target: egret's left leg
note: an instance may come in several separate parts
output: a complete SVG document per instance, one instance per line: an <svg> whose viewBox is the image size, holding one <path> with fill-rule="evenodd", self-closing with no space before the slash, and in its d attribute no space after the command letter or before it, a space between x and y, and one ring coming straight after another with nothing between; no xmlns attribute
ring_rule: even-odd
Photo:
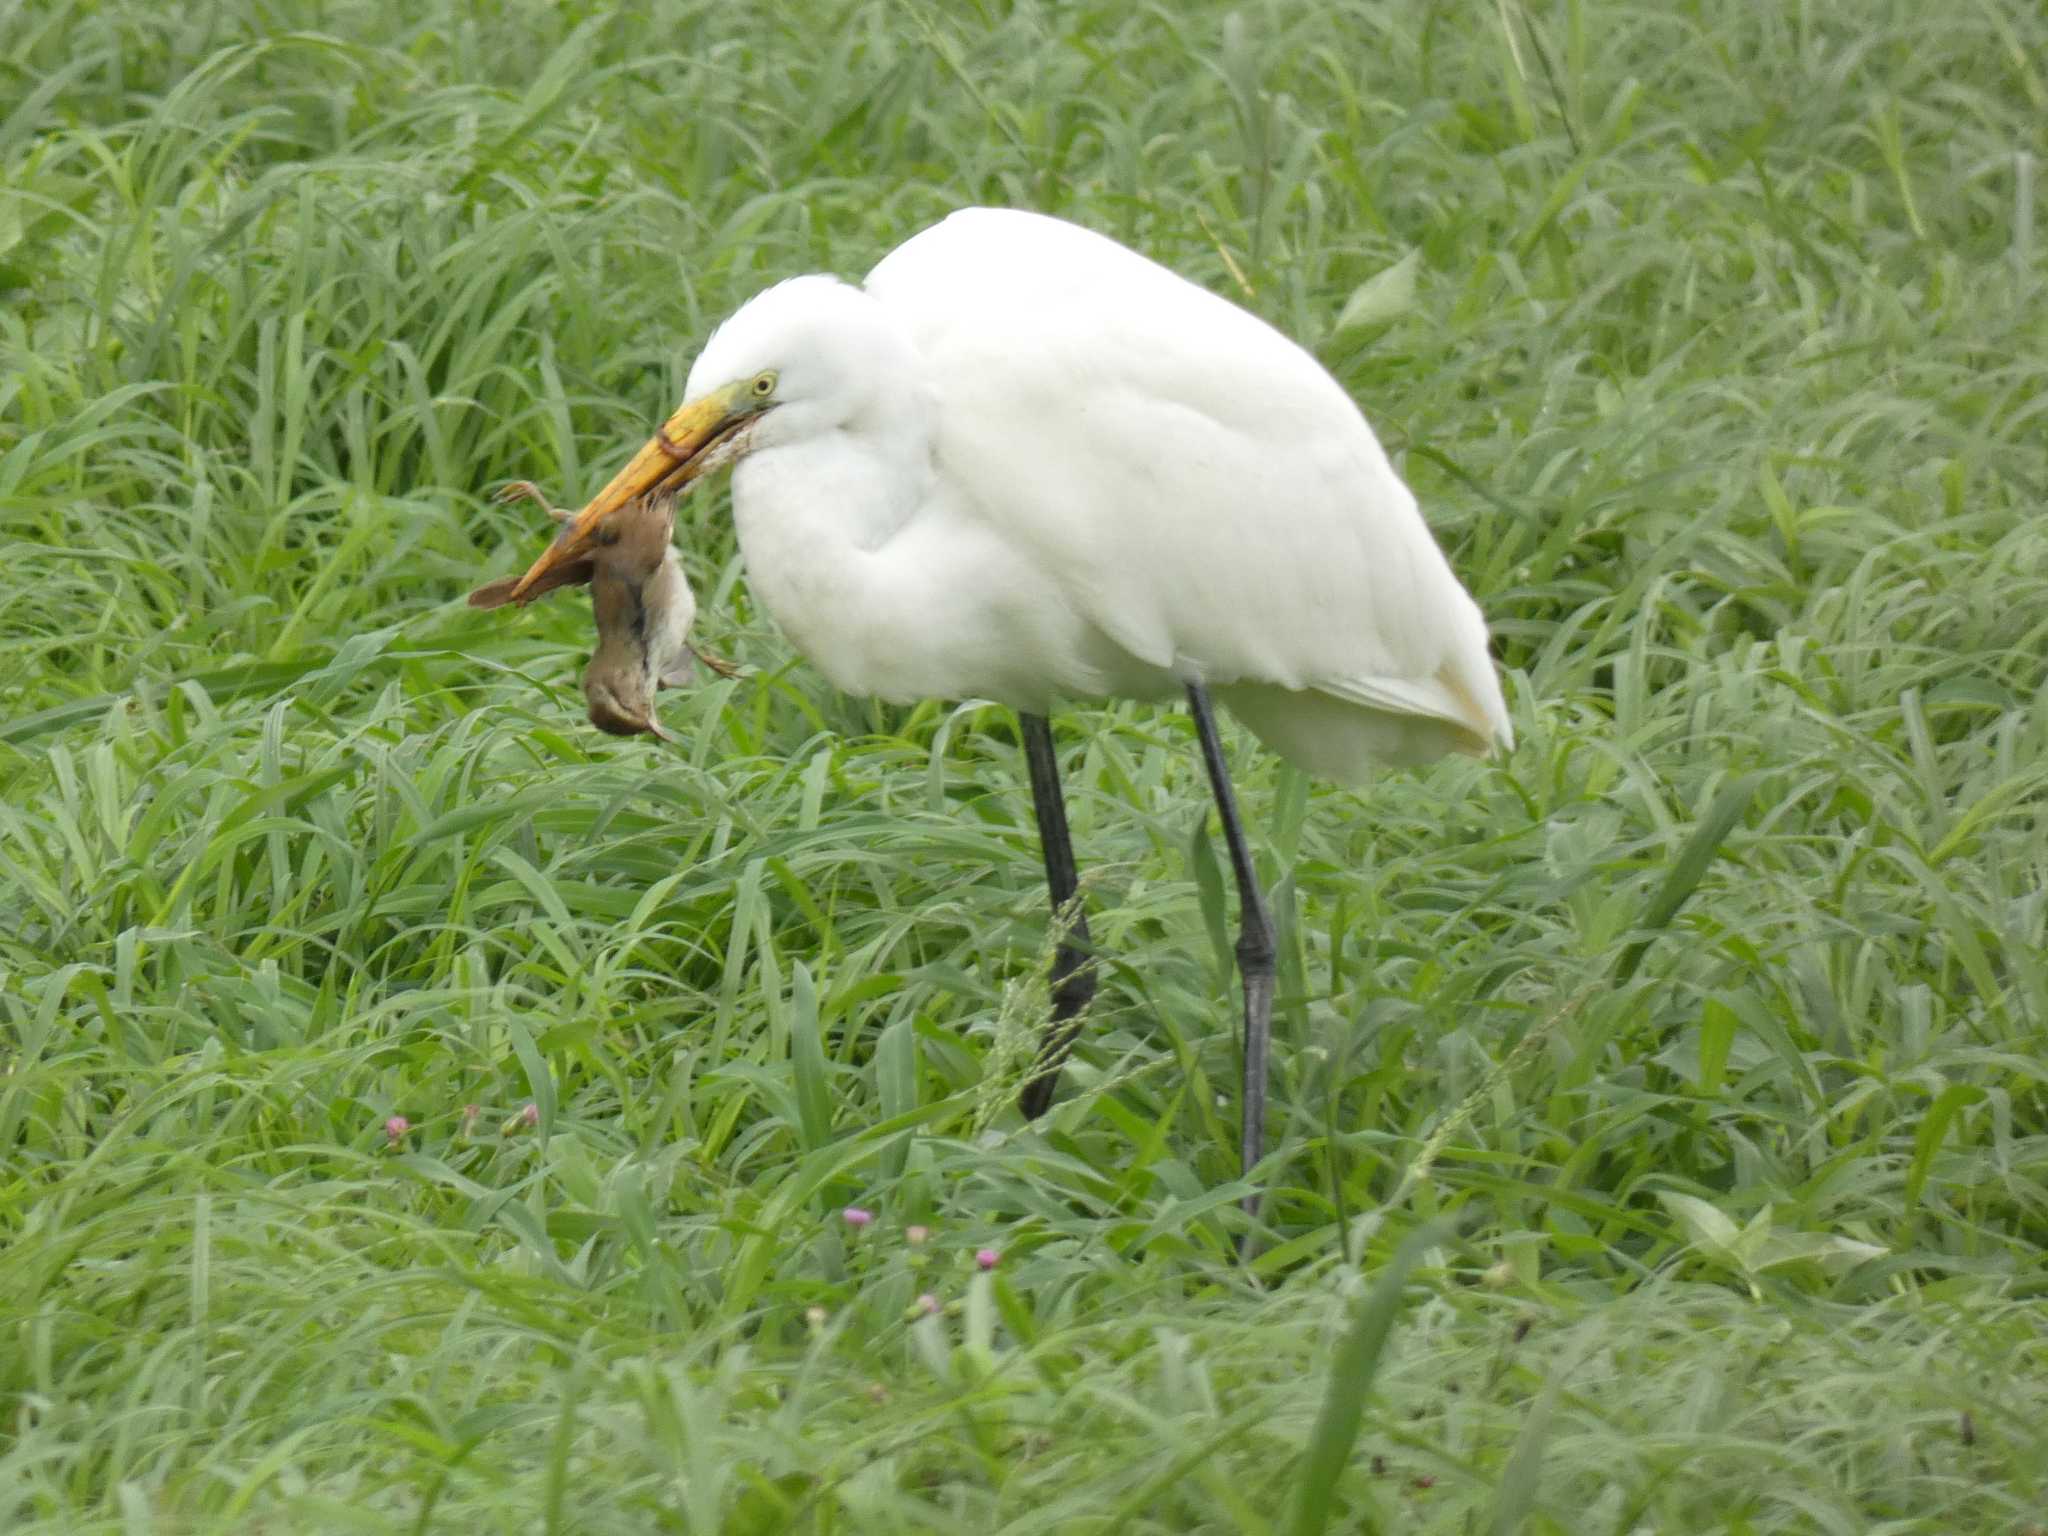
<svg viewBox="0 0 2048 1536"><path fill-rule="evenodd" d="M1078 879L1050 724L1044 716L1020 711L1019 718L1055 924L1061 929L1051 970L1052 1013L1033 1074L1020 1095L1020 1108L1026 1119L1036 1119L1049 1109L1064 1064L1096 988L1095 967L1089 955L1090 934L1079 896Z"/></svg>
<svg viewBox="0 0 2048 1536"><path fill-rule="evenodd" d="M1275 984L1277 951L1273 927L1252 865L1206 687L1191 682L1186 689L1223 829L1240 900L1240 932L1235 952L1244 992L1244 1020L1241 1151L1243 1169L1248 1172L1264 1154L1271 1011ZM1246 1203L1248 1209L1256 1209L1256 1199Z"/></svg>

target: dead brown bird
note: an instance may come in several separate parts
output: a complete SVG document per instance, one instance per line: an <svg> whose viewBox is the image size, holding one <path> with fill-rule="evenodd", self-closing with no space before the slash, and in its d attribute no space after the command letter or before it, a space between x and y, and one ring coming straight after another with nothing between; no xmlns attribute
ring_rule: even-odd
<svg viewBox="0 0 2048 1536"><path fill-rule="evenodd" d="M673 543L674 496L641 496L626 506L586 555L550 571L548 578L514 597L518 578L504 578L471 593L470 604L490 609L514 600L523 604L565 585L590 584L598 642L582 678L592 724L619 736L649 733L673 741L652 711L656 690L688 682L696 659L724 677L736 670L728 663L697 650L687 641L697 606ZM566 523L571 514L554 509L535 485L520 480L503 488L499 500L536 500L557 523Z"/></svg>

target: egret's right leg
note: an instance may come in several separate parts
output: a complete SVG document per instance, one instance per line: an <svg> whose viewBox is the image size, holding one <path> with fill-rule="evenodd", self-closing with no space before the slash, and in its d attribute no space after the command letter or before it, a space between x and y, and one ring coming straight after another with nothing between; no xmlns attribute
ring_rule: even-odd
<svg viewBox="0 0 2048 1536"><path fill-rule="evenodd" d="M1243 1170L1248 1174L1264 1154L1272 1004L1275 988L1277 951L1273 924L1262 895L1241 821L1207 689L1199 683L1188 683L1186 690L1225 838L1240 901L1240 933L1235 950L1244 996L1241 1156ZM1259 1200L1256 1195L1246 1199L1245 1210L1256 1216Z"/></svg>
<svg viewBox="0 0 2048 1536"><path fill-rule="evenodd" d="M1036 1119L1050 1107L1063 1065L1096 987L1095 968L1089 956L1090 933L1078 896L1078 880L1050 725L1045 716L1020 712L1019 717L1054 919L1062 928L1051 970L1052 1016L1042 1043L1036 1070L1020 1095L1019 1105L1026 1118Z"/></svg>

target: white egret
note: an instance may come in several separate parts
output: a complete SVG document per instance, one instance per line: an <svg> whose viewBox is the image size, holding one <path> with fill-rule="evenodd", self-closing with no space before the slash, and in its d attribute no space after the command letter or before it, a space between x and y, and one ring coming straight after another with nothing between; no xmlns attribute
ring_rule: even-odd
<svg viewBox="0 0 2048 1536"><path fill-rule="evenodd" d="M843 691L903 702L930 696L993 698L1019 712L1052 904L1076 912L1054 963L1054 1013L1022 1109L1042 1114L1095 984L1047 713L1057 698L1187 696L1240 894L1239 966L1245 1010L1241 1156L1247 1172L1262 1156L1275 942L1234 800L1210 701L1219 698L1265 743L1309 772L1356 782L1374 761L1411 762L1511 745L1511 729L1479 609L1458 581L1358 407L1308 352L1256 317L1105 237L1048 216L974 208L956 213L897 247L857 287L828 276L796 276L753 297L708 339L690 372L684 402L520 580L522 594L585 554L633 499L732 465L736 533L753 592L794 645Z"/></svg>

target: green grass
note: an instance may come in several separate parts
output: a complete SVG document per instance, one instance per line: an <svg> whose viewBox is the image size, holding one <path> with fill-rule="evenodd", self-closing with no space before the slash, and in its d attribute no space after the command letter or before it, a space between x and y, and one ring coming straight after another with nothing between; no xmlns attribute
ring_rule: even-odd
<svg viewBox="0 0 2048 1536"><path fill-rule="evenodd" d="M1203 5L572 4L28 1L0 13L0 1201L0 1527L17 1533L356 1532L2040 1532L2048 1513L2048 307L2048 19L2024 2ZM1235 769L1286 931L1261 1257L1240 1265L1229 923L1191 731L1174 711L1077 708L1059 726L1105 986L1055 1114L1027 1129L1007 1106L1049 931L1013 722L990 706L880 709L833 695L752 609L719 492L690 504L679 536L705 605L699 634L752 670L662 704L684 746L602 739L581 721L582 602L480 616L461 595L528 558L543 530L489 492L523 476L575 502L675 403L697 339L758 285L803 269L855 273L945 209L984 200L1075 216L1244 301L1315 348L1369 411L1496 627L1521 741L1509 758L1388 776L1360 794L1302 781L1234 734Z"/></svg>

